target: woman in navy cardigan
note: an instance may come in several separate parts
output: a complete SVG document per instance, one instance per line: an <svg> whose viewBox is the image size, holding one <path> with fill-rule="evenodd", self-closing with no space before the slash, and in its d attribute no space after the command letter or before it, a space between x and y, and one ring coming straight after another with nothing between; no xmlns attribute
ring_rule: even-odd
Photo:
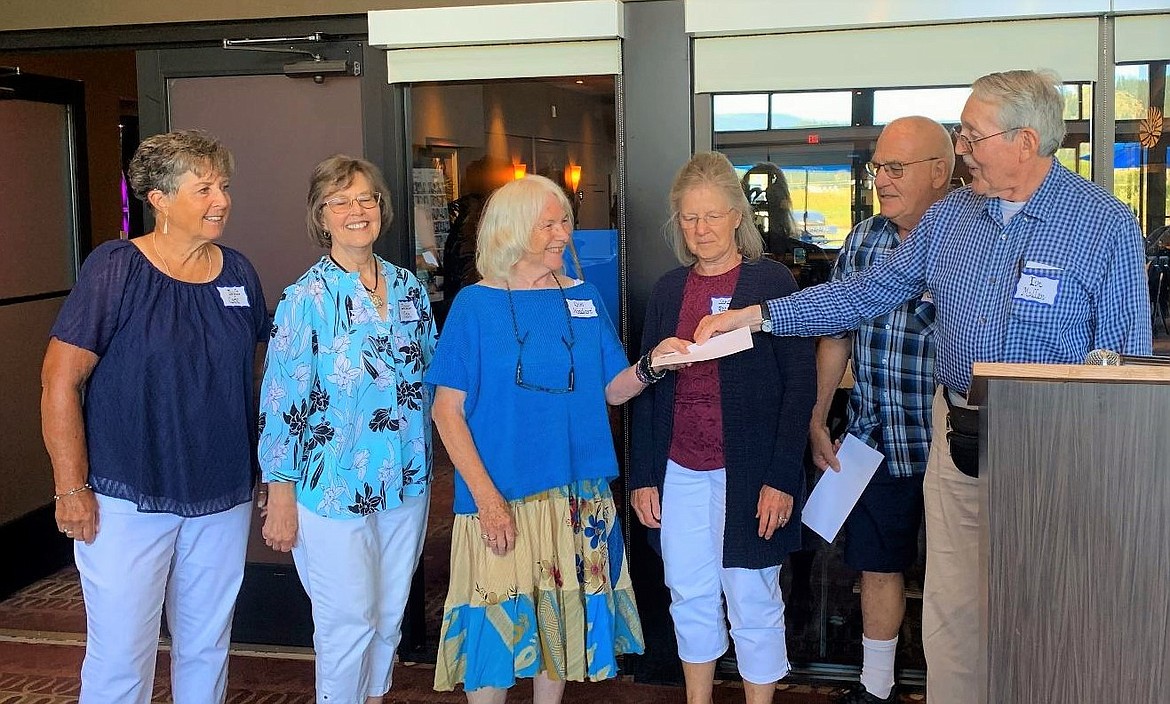
<svg viewBox="0 0 1170 704"><path fill-rule="evenodd" d="M672 593L671 611L690 702L709 702L716 661L728 648L723 599L748 703L770 702L777 681L789 673L778 571L787 553L800 548L800 510L805 498L803 463L807 425L817 390L813 340L754 334L751 349L713 361L699 362L663 378L635 400L631 471L632 502L640 521L649 528L660 528L666 582ZM668 337L690 340L702 316L793 293L797 286L787 267L762 257L763 243L731 163L721 153L698 153L679 171L670 193L672 216L667 229L681 266L658 280L649 302L641 345L644 353Z"/></svg>

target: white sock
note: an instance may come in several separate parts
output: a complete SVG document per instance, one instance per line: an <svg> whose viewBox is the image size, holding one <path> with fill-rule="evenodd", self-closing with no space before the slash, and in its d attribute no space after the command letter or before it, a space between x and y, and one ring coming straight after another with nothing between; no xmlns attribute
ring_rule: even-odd
<svg viewBox="0 0 1170 704"><path fill-rule="evenodd" d="M890 694L894 684L894 666L898 637L885 641L869 639L863 635L862 639L863 653L863 664L860 681L869 693L880 699L886 699Z"/></svg>

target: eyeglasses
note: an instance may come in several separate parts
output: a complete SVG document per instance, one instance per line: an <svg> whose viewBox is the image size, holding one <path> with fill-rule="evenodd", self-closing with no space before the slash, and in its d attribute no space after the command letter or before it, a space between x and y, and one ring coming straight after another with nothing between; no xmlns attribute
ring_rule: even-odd
<svg viewBox="0 0 1170 704"><path fill-rule="evenodd" d="M701 216L696 214L679 214L678 219L680 226L686 230L691 230L695 228L700 220L707 226L712 228L720 226L736 209L734 207L722 212L711 212Z"/></svg>
<svg viewBox="0 0 1170 704"><path fill-rule="evenodd" d="M1007 129L982 137L976 138L972 138L963 133L961 125L956 125L951 131L952 137L954 138L957 152L960 148L965 152L970 153L974 151L974 144L1021 129L1024 127L1015 127Z"/></svg>
<svg viewBox="0 0 1170 704"><path fill-rule="evenodd" d="M381 201L381 194L377 192L370 194L365 194L359 195L352 199L345 196L340 196L332 198L324 202L323 207L326 207L335 214L344 214L350 211L354 201L363 209L367 210L378 207Z"/></svg>
<svg viewBox="0 0 1170 704"><path fill-rule="evenodd" d="M573 355L575 340L567 298L558 278L556 282L563 301L568 332L568 339L561 335L561 340L568 352L569 358L569 367L566 387L550 387L526 382L523 375L523 359L524 347L530 335L530 331L521 336L519 332L517 319L510 285L505 281L514 336L519 347L515 372L515 383L518 387L529 390L554 394L572 393L575 386L575 361Z"/></svg>
<svg viewBox="0 0 1170 704"><path fill-rule="evenodd" d="M928 158L906 162L893 161L884 163L870 161L865 164L865 170L870 177L876 178L883 168L891 179L898 179L902 178L906 166L940 160L942 157L930 157Z"/></svg>

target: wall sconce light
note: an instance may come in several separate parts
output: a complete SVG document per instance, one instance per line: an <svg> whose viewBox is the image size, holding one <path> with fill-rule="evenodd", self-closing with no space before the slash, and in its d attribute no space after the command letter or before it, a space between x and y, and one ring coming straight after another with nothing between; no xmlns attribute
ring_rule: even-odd
<svg viewBox="0 0 1170 704"><path fill-rule="evenodd" d="M576 193L579 187L581 176L582 168L580 165L570 164L566 170L566 180L569 187L572 192Z"/></svg>
<svg viewBox="0 0 1170 704"><path fill-rule="evenodd" d="M513 176L514 180L524 179L527 174L527 165L524 163L513 163Z"/></svg>

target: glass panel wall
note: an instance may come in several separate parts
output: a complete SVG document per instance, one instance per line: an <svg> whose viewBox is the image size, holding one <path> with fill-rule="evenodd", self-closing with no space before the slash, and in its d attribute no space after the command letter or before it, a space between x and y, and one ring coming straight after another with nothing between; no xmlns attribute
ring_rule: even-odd
<svg viewBox="0 0 1170 704"><path fill-rule="evenodd" d="M1113 160L1114 180L1114 194L1128 205L1138 220L1144 234L1150 236L1169 223L1170 201L1167 195L1167 152L1170 142L1164 126L1165 110L1169 100L1166 89L1168 61L1162 60L1140 63L1117 65L1115 73L1116 89L1114 103L1116 126Z"/></svg>

